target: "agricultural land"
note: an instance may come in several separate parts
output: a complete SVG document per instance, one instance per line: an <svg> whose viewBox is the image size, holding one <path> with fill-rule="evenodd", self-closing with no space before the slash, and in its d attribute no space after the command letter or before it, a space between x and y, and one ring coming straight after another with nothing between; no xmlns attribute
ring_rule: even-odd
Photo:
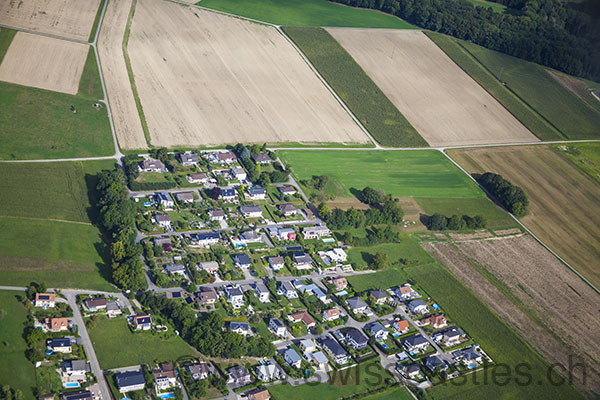
<svg viewBox="0 0 600 400"><path fill-rule="evenodd" d="M43 33L55 35L75 40L87 42L100 4L100 0L9 0L0 3L0 24L12 27L30 30Z"/></svg>
<svg viewBox="0 0 600 400"><path fill-rule="evenodd" d="M410 147L424 147L428 145L414 128L347 52L328 32L321 28L291 27L284 27L284 31L302 51L337 94L372 135L376 141L385 146Z"/></svg>
<svg viewBox="0 0 600 400"><path fill-rule="evenodd" d="M138 0L133 18L127 50L131 61L135 82L153 146L195 146L240 142L331 142L367 143L368 138L317 77L287 40L276 29L172 3L149 0Z"/></svg>
<svg viewBox="0 0 600 400"><path fill-rule="evenodd" d="M577 165L600 184L600 143L569 143L571 144L556 145L553 147L557 150L564 156Z"/></svg>
<svg viewBox="0 0 600 400"><path fill-rule="evenodd" d="M329 28L328 31L352 56L384 93L430 145L435 146L499 143L529 142L538 140L530 132L492 97L458 67L421 31L397 30L377 30Z"/></svg>
<svg viewBox="0 0 600 400"><path fill-rule="evenodd" d="M514 184L523 188L530 201L529 214L521 219L527 227L595 285L600 284L600 274L597 261L600 257L599 243L600 233L600 216L595 211L600 201L600 185L574 164L564 158L549 146L537 146L533 147L514 147L489 149L451 150L450 155L470 173L481 173L489 171L500 174Z"/></svg>
<svg viewBox="0 0 600 400"><path fill-rule="evenodd" d="M414 29L415 27L396 17L375 11L348 7L323 0L286 0L285 2L274 0L202 0L196 4L201 6L283 26L332 26L401 29Z"/></svg>

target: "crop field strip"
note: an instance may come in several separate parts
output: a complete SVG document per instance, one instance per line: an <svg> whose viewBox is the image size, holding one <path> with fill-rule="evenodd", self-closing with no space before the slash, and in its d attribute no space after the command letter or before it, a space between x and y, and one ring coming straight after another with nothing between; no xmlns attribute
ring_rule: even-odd
<svg viewBox="0 0 600 400"><path fill-rule="evenodd" d="M530 200L529 213L520 220L537 236L576 269L596 287L600 286L600 272L597 261L600 257L600 215L594 211L600 203L600 185L574 164L564 158L549 146L519 146L517 147L468 149L448 151L451 157L470 173L494 172L499 174L524 190Z"/></svg>

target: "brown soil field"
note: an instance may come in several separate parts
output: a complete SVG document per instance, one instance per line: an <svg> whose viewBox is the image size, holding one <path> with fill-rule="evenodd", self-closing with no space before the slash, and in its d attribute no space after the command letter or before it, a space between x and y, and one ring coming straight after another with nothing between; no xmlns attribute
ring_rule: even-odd
<svg viewBox="0 0 600 400"><path fill-rule="evenodd" d="M450 243L425 243L424 247L443 263L481 299L522 336L551 363L559 363L564 366L584 362L586 376L581 368L572 369L575 385L587 392L600 389L600 368L596 361L600 355L600 348L597 343L600 320L597 307L600 296L529 235L502 239L463 242L455 246ZM474 261L492 277L486 278L471 265Z"/></svg>
<svg viewBox="0 0 600 400"><path fill-rule="evenodd" d="M328 32L344 47L430 145L439 146L529 142L539 140L531 133L490 95L455 64L421 31L409 30L363 29L347 28L327 28Z"/></svg>
<svg viewBox="0 0 600 400"><path fill-rule="evenodd" d="M517 147L489 148L450 151L450 155L464 168L471 173L495 172L524 189L530 201L529 214L520 220L535 234L595 285L600 287L600 212L600 185L575 165L557 153L549 146L521 146Z"/></svg>
<svg viewBox="0 0 600 400"><path fill-rule="evenodd" d="M126 149L144 149L147 145L132 91L125 61L122 44L128 17L133 0L120 0L118 1L109 1L98 40L98 49L101 67L103 72L107 93L115 129L120 147Z"/></svg>
<svg viewBox="0 0 600 400"><path fill-rule="evenodd" d="M554 78L557 82L583 100L587 100L588 95L585 82L581 80L571 76L555 71L550 70L546 70L547 73Z"/></svg>
<svg viewBox="0 0 600 400"><path fill-rule="evenodd" d="M100 4L100 0L2 0L0 4L0 24L23 29L51 34L87 42Z"/></svg>
<svg viewBox="0 0 600 400"><path fill-rule="evenodd" d="M79 84L89 50L88 45L22 32L17 32L6 53L0 66L0 80L17 84L66 93L73 95L77 94Z"/></svg>
<svg viewBox="0 0 600 400"><path fill-rule="evenodd" d="M512 228L510 229L494 230L494 234L498 235L499 236L512 235L519 234L521 233L521 229L517 228Z"/></svg>
<svg viewBox="0 0 600 400"><path fill-rule="evenodd" d="M468 240L481 239L485 238L489 238L493 236L490 231L479 231L481 232L471 233L449 233L449 236L454 240L461 240L459 241Z"/></svg>
<svg viewBox="0 0 600 400"><path fill-rule="evenodd" d="M160 146L195 145L213 145L242 142L367 142L368 138L351 118L283 35L273 28L166 1L150 0L138 0L131 27L131 33L127 50L130 58L136 84L153 145Z"/></svg>

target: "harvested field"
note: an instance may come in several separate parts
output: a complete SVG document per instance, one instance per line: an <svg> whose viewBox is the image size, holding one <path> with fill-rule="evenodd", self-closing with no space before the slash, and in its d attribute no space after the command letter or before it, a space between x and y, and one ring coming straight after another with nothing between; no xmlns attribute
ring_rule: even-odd
<svg viewBox="0 0 600 400"><path fill-rule="evenodd" d="M287 40L273 28L167 2L152 0L138 0L131 27L128 50L135 81L153 145L170 147L181 145L193 146L245 142L347 142L367 142L368 138L335 99Z"/></svg>
<svg viewBox="0 0 600 400"><path fill-rule="evenodd" d="M132 91L124 56L122 45L128 17L133 0L121 0L119 1L109 1L102 26L98 41L98 50L105 81L108 99L111 107L112 116L120 147L126 149L145 149L147 145Z"/></svg>
<svg viewBox="0 0 600 400"><path fill-rule="evenodd" d="M489 171L500 174L514 184L523 188L530 200L529 213L521 221L555 251L595 285L600 285L600 215L597 211L600 206L600 185L575 165L561 156L549 146L514 147L487 149L455 150L450 152L452 157L470 173L481 173Z"/></svg>
<svg viewBox="0 0 600 400"><path fill-rule="evenodd" d="M23 32L17 32L0 65L0 80L12 83L75 95L78 91L79 84L89 50L89 46L82 44L42 36Z"/></svg>
<svg viewBox="0 0 600 400"><path fill-rule="evenodd" d="M87 42L89 37L100 2L100 0L5 0L0 3L0 24L40 32L56 35Z"/></svg>
<svg viewBox="0 0 600 400"><path fill-rule="evenodd" d="M339 28L327 28L330 33L351 55L430 145L438 146L530 142L539 140L532 134L490 95L456 65L425 35L421 31L399 30L374 30Z"/></svg>
<svg viewBox="0 0 600 400"><path fill-rule="evenodd" d="M588 380L583 384L581 367L572 369L576 386L585 391L600 390L600 369L595 361L600 358L600 350L596 340L600 322L597 310L599 295L530 236L523 236L493 240L469 241L453 245L449 243L427 243L423 246L441 261L501 317L519 332L551 363L559 363L568 368L570 364L569 356L574 356L573 363L584 362ZM474 260L479 267L471 266Z"/></svg>
<svg viewBox="0 0 600 400"><path fill-rule="evenodd" d="M453 239L459 241L463 241L479 239L487 238L492 237L492 234L488 231L479 231L481 232L471 233L449 233L449 236Z"/></svg>
<svg viewBox="0 0 600 400"><path fill-rule="evenodd" d="M494 234L501 236L512 235L519 234L521 233L521 229L517 228L512 228L510 229L494 230Z"/></svg>

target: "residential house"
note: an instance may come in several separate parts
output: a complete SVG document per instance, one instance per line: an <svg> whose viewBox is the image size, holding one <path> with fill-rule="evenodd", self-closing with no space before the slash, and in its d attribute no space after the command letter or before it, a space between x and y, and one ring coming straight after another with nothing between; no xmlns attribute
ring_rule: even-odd
<svg viewBox="0 0 600 400"><path fill-rule="evenodd" d="M276 336L281 337L285 337L287 332L287 330L284 324L277 318L271 318L269 322L269 328Z"/></svg>
<svg viewBox="0 0 600 400"><path fill-rule="evenodd" d="M207 307L214 307L218 297L216 293L212 288L206 287L200 287L199 291L196 294L196 301L200 306Z"/></svg>
<svg viewBox="0 0 600 400"><path fill-rule="evenodd" d="M293 253L294 264L296 268L296 269L301 270L309 269L313 267L313 262L312 257L308 254L302 251L298 251Z"/></svg>
<svg viewBox="0 0 600 400"><path fill-rule="evenodd" d="M321 302L326 303L328 303L327 295L322 291L320 287L313 283L312 283L308 285L303 285L299 287L299 290L303 293L305 293L313 295L318 298Z"/></svg>
<svg viewBox="0 0 600 400"><path fill-rule="evenodd" d="M64 387L73 387L68 384L87 382L87 376L86 374L90 372L90 367L87 361L81 360L71 360L60 363L60 367L59 374Z"/></svg>
<svg viewBox="0 0 600 400"><path fill-rule="evenodd" d="M383 291L379 289L375 290L371 290L369 296L370 300L374 302L375 304L380 305L384 304L387 300L387 294Z"/></svg>
<svg viewBox="0 0 600 400"><path fill-rule="evenodd" d="M280 295L282 295L289 299L296 298L298 298L298 295L293 285L288 281L282 281L279 288L277 292Z"/></svg>
<svg viewBox="0 0 600 400"><path fill-rule="evenodd" d="M142 172L156 172L160 173L167 172L167 170L164 164L164 163L159 160L157 160L149 158L150 159L146 159L139 164L139 171Z"/></svg>
<svg viewBox="0 0 600 400"><path fill-rule="evenodd" d="M301 351L305 353L305 354L314 352L317 349L316 344L313 340L309 339L302 339L300 342L298 347L299 347Z"/></svg>
<svg viewBox="0 0 600 400"><path fill-rule="evenodd" d="M230 330L235 333L245 336L246 336L252 333L251 332L248 322L243 322L231 321L230 324Z"/></svg>
<svg viewBox="0 0 600 400"><path fill-rule="evenodd" d="M421 371L417 363L412 363L410 364L404 364L402 368L405 375L410 379L414 379L418 377L420 375Z"/></svg>
<svg viewBox="0 0 600 400"><path fill-rule="evenodd" d="M392 327L393 331L399 334L404 334L408 332L410 326L408 321L406 320L398 320L400 321L395 321L392 323Z"/></svg>
<svg viewBox="0 0 600 400"><path fill-rule="evenodd" d="M199 157L197 154L191 153L182 153L184 154L179 154L179 159L180 163L184 166L190 166L197 165L199 161Z"/></svg>
<svg viewBox="0 0 600 400"><path fill-rule="evenodd" d="M70 392L66 392L61 394L60 397L61 400L93 400L97 398L91 391L87 390L80 390L82 391ZM52 394L52 399L54 399L54 394Z"/></svg>
<svg viewBox="0 0 600 400"><path fill-rule="evenodd" d="M342 365L348 363L348 354L339 343L332 338L326 337L321 340L321 343L323 348L337 364Z"/></svg>
<svg viewBox="0 0 600 400"><path fill-rule="evenodd" d="M262 242L262 237L257 232L253 230L243 232L240 236L241 236L241 239L245 244L252 243Z"/></svg>
<svg viewBox="0 0 600 400"><path fill-rule="evenodd" d="M244 305L243 294L241 290L239 288L235 287L231 287L226 289L227 295L227 301L231 304L234 309L238 309L242 307Z"/></svg>
<svg viewBox="0 0 600 400"><path fill-rule="evenodd" d="M271 397L267 389L254 388L247 392L247 396L248 400L269 400L272 398Z"/></svg>
<svg viewBox="0 0 600 400"><path fill-rule="evenodd" d="M291 186L286 185L282 186L279 186L278 188L280 192L284 195L292 195L296 194L297 191L295 187Z"/></svg>
<svg viewBox="0 0 600 400"><path fill-rule="evenodd" d="M218 221L225 220L225 213L220 209L212 209L208 211L209 216L209 220L212 221Z"/></svg>
<svg viewBox="0 0 600 400"><path fill-rule="evenodd" d="M357 350L361 349L366 347L368 343L368 338L361 332L358 329L352 328L347 331L345 335L345 339L350 346Z"/></svg>
<svg viewBox="0 0 600 400"><path fill-rule="evenodd" d="M217 232L202 232L196 234L194 238L195 245L206 248L208 248L219 243L220 239L220 234Z"/></svg>
<svg viewBox="0 0 600 400"><path fill-rule="evenodd" d="M122 314L121 308L117 300L115 300L107 302L106 307L106 312L107 316L111 318L119 315Z"/></svg>
<svg viewBox="0 0 600 400"><path fill-rule="evenodd" d="M432 355L432 356L427 357L425 361L425 366L432 372L436 370L436 368L438 368L442 371L446 370L449 366L437 356L436 355Z"/></svg>
<svg viewBox="0 0 600 400"><path fill-rule="evenodd" d="M293 323L303 322L307 327L308 328L314 327L316 324L316 322L312 316L305 310L302 311L296 312L295 312L288 315L288 320Z"/></svg>
<svg viewBox="0 0 600 400"><path fill-rule="evenodd" d="M146 382L143 373L140 371L128 371L115 374L115 378L119 392L122 393L133 391L143 390L145 386Z"/></svg>
<svg viewBox="0 0 600 400"><path fill-rule="evenodd" d="M41 307L45 309L55 307L55 305L56 295L52 293L36 293L35 298L35 304L34 302L35 307Z"/></svg>
<svg viewBox="0 0 600 400"><path fill-rule="evenodd" d="M265 200L267 192L266 189L260 186L257 186L247 189L246 197L250 200Z"/></svg>
<svg viewBox="0 0 600 400"><path fill-rule="evenodd" d="M184 266L182 264L178 263L169 263L171 264L167 264L164 268L167 273L172 276L179 276L186 277L186 270Z"/></svg>
<svg viewBox="0 0 600 400"><path fill-rule="evenodd" d="M277 257L270 257L268 258L268 262L271 267L274 271L277 271L281 269L285 266L284 259L284 258L280 256L275 256Z"/></svg>
<svg viewBox="0 0 600 400"><path fill-rule="evenodd" d="M219 264L215 261L205 261L207 262L202 262L198 263L196 267L198 271L205 271L212 275L216 274L218 272L219 268Z"/></svg>
<svg viewBox="0 0 600 400"><path fill-rule="evenodd" d="M376 340L382 342L386 340L388 336L389 332L379 321L375 321L375 322L369 325L368 330L369 334L373 336Z"/></svg>
<svg viewBox="0 0 600 400"><path fill-rule="evenodd" d="M107 306L107 302L105 298L103 297L93 297L87 299L83 301L84 308L91 312L96 312L101 310L105 310Z"/></svg>
<svg viewBox="0 0 600 400"><path fill-rule="evenodd" d="M436 329L440 329L443 328L447 326L447 318L443 315L440 314L436 315L432 315L422 319L419 321L422 326L432 325L431 326Z"/></svg>
<svg viewBox="0 0 600 400"><path fill-rule="evenodd" d="M194 173L193 174L189 174L186 178L189 183L198 184L202 184L208 182L209 179L206 173Z"/></svg>
<svg viewBox="0 0 600 400"><path fill-rule="evenodd" d="M237 158L233 152L229 151L224 151L226 152L222 152L216 153L216 162L222 164L231 164L237 161Z"/></svg>
<svg viewBox="0 0 600 400"><path fill-rule="evenodd" d="M339 291L342 290L346 289L348 286L348 282L346 278L342 276L340 276L338 277L332 278L330 282L334 285L335 285L335 289Z"/></svg>
<svg viewBox="0 0 600 400"><path fill-rule="evenodd" d="M64 338L60 338L48 339L46 342L48 349L54 352L65 353L72 353L72 346L75 341L69 338L65 337Z"/></svg>
<svg viewBox="0 0 600 400"><path fill-rule="evenodd" d="M287 217L295 215L298 213L298 209L294 206L296 205L291 204L287 203L289 204L282 204L278 206L279 211L283 214L283 216Z"/></svg>
<svg viewBox="0 0 600 400"><path fill-rule="evenodd" d="M460 332L458 330L452 329L454 330L449 330L444 333L442 339L443 344L448 347L451 347L456 345L460 343L460 340L462 336Z"/></svg>
<svg viewBox="0 0 600 400"><path fill-rule="evenodd" d="M288 348L284 353L283 357L290 367L299 368L301 367L301 361L302 361L300 356L294 349L290 348Z"/></svg>
<svg viewBox="0 0 600 400"><path fill-rule="evenodd" d="M236 267L243 269L246 269L251 267L251 261L250 257L246 254L242 253L243 254L236 254L232 255L232 259L234 262Z"/></svg>
<svg viewBox="0 0 600 400"><path fill-rule="evenodd" d="M135 330L147 330L151 329L152 323L152 318L150 314L142 313L136 313L131 319Z"/></svg>
<svg viewBox="0 0 600 400"><path fill-rule="evenodd" d="M244 386L251 383L251 377L249 372L244 365L238 365L230 368L227 371L228 377L229 375L228 383L234 384L237 386Z"/></svg>
<svg viewBox="0 0 600 400"><path fill-rule="evenodd" d="M174 195L179 203L192 203L195 201L194 194L193 192L179 192Z"/></svg>
<svg viewBox="0 0 600 400"><path fill-rule="evenodd" d="M246 171L242 168L238 167L235 167L230 170L232 176L236 179L241 182L245 181L247 179L247 175Z"/></svg>
<svg viewBox="0 0 600 400"><path fill-rule="evenodd" d="M296 231L292 228L286 228L270 227L268 228L270 236L282 241L291 241L296 240L297 236Z"/></svg>
<svg viewBox="0 0 600 400"><path fill-rule="evenodd" d="M169 237L165 237L167 238L155 238L153 239L154 243L155 246L159 246L162 247L165 252L171 252L173 251L173 247L171 241Z"/></svg>
<svg viewBox="0 0 600 400"><path fill-rule="evenodd" d="M171 228L171 217L167 214L158 214L154 216L155 223L156 222L160 227L167 228Z"/></svg>
<svg viewBox="0 0 600 400"><path fill-rule="evenodd" d="M334 308L327 309L322 312L323 320L324 321L330 321L337 320L341 315L341 311L336 307L332 307Z"/></svg>
<svg viewBox="0 0 600 400"><path fill-rule="evenodd" d="M305 227L302 229L302 233L305 240L314 239L319 239L323 237L329 236L331 235L331 231L326 226L320 225L316 225L318 226L309 227Z"/></svg>
<svg viewBox="0 0 600 400"><path fill-rule="evenodd" d="M168 209L175 207L175 203L171 196L168 192L157 192L155 195L155 199L156 203L163 206Z"/></svg>
<svg viewBox="0 0 600 400"><path fill-rule="evenodd" d="M474 364L472 363L482 364L483 358L481 354L476 346L465 348L457 351L458 353L456 358L457 358L467 365Z"/></svg>
<svg viewBox="0 0 600 400"><path fill-rule="evenodd" d="M247 206L241 206L239 209L240 213L246 218L258 218L262 217L262 209L260 206L256 205L251 205Z"/></svg>
<svg viewBox="0 0 600 400"><path fill-rule="evenodd" d="M209 365L205 361L200 361L199 363L188 365L187 368L191 375L194 380L202 380L208 378L208 376L212 375Z"/></svg>
<svg viewBox="0 0 600 400"><path fill-rule="evenodd" d="M329 259L331 263L341 263L347 261L347 255L345 251L343 249L339 248L335 248L326 252L324 252L324 256Z"/></svg>
<svg viewBox="0 0 600 400"><path fill-rule="evenodd" d="M161 368L152 371L154 378L154 384L156 393L166 391L177 386L177 375L174 369L169 369L165 370Z"/></svg>
<svg viewBox="0 0 600 400"><path fill-rule="evenodd" d="M42 322L42 328L44 331L55 332L68 331L72 323L66 318L62 317L60 318L45 318Z"/></svg>
<svg viewBox="0 0 600 400"><path fill-rule="evenodd" d="M409 308L412 313L417 314L425 314L428 312L428 308L425 302L421 300L414 300L409 303Z"/></svg>
<svg viewBox="0 0 600 400"><path fill-rule="evenodd" d="M260 281L255 284L255 294L258 299L260 303L266 303L270 302L270 293L268 289L264 283Z"/></svg>
<svg viewBox="0 0 600 400"><path fill-rule="evenodd" d="M401 286L400 286L395 289L396 295L402 299L403 300L408 300L420 297L420 295L412 288L410 284L406 284Z"/></svg>
<svg viewBox="0 0 600 400"><path fill-rule="evenodd" d="M424 351L429 347L429 343L426 338L419 334L411 335L406 337L401 341L405 349L410 352Z"/></svg>
<svg viewBox="0 0 600 400"><path fill-rule="evenodd" d="M257 153L259 154L254 154L252 157L256 164L269 164L273 161L272 160L268 154L264 153Z"/></svg>
<svg viewBox="0 0 600 400"><path fill-rule="evenodd" d="M228 202L235 201L237 198L237 193L235 189L231 188L220 188L219 191L218 198Z"/></svg>
<svg viewBox="0 0 600 400"><path fill-rule="evenodd" d="M311 363L318 369L323 370L327 367L328 363L328 359L324 353L320 351L316 351L311 354Z"/></svg>
<svg viewBox="0 0 600 400"><path fill-rule="evenodd" d="M355 314L367 314L368 310L369 310L367 304L359 297L353 297L347 299L346 302L350 310Z"/></svg>
<svg viewBox="0 0 600 400"><path fill-rule="evenodd" d="M254 371L258 379L263 382L270 382L278 380L281 378L281 373L279 369L273 364L269 363L270 364L262 364L256 367Z"/></svg>

